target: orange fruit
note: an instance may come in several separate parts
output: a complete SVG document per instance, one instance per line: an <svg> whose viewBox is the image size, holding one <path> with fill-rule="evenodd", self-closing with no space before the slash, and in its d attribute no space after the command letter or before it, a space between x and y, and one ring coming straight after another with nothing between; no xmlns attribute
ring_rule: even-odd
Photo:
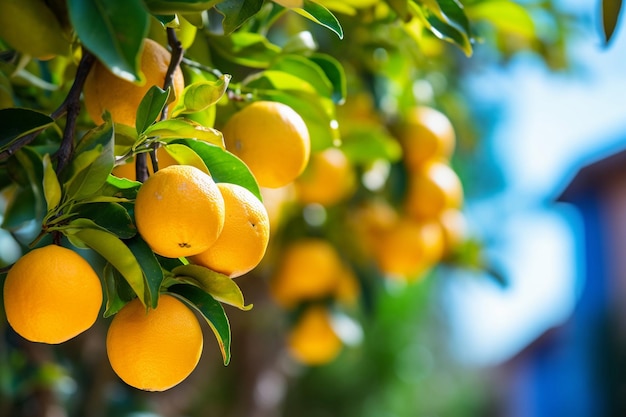
<svg viewBox="0 0 626 417"><path fill-rule="evenodd" d="M320 298L331 295L336 289L341 275L343 266L337 250L327 241L319 238L305 238L293 242L285 248L280 259L275 273L270 282L270 293L278 304L286 308L292 308L302 301Z"/></svg>
<svg viewBox="0 0 626 417"><path fill-rule="evenodd" d="M328 363L337 357L341 350L343 345L341 340L332 327L330 313L324 306L318 305L314 305L307 308L298 319L293 328L291 328L287 336L287 343L288 351L293 358L302 363L308 365L320 365Z"/></svg>
<svg viewBox="0 0 626 417"><path fill-rule="evenodd" d="M125 305L114 317L107 332L106 347L109 361L114 371L125 383L136 388L149 391L164 391L178 384L188 377L198 364L203 348L203 337L200 324L194 313L180 300L168 294L161 294L156 309L147 310L137 298Z"/></svg>
<svg viewBox="0 0 626 417"><path fill-rule="evenodd" d="M152 86L164 87L165 76L171 57L170 52L158 43L146 37L144 41L140 59L140 68L146 80L141 84L136 84L121 78L110 72L102 63L96 61L85 82L84 89L84 102L87 113L96 124L103 124L102 114L105 110L109 111L113 121L135 127L136 112L143 97ZM184 88L184 80L181 68L176 68L173 77L172 92L175 96L175 100L169 105L169 110L173 109Z"/></svg>
<svg viewBox="0 0 626 417"><path fill-rule="evenodd" d="M118 177L136 181L136 166L134 158L132 160L128 161L124 164L116 166L112 169L112 174ZM162 147L157 148L157 160L159 169L161 169L171 165L175 165L179 163ZM149 174L152 175L154 172L149 155L146 155Z"/></svg>
<svg viewBox="0 0 626 417"><path fill-rule="evenodd" d="M444 253L447 255L451 253L463 243L467 236L467 221L465 216L461 210L452 208L444 211L440 216L438 220L443 232L444 242Z"/></svg>
<svg viewBox="0 0 626 417"><path fill-rule="evenodd" d="M224 200L219 189L211 177L199 169L188 165L173 165L160 170L146 180L138 191L135 203L135 218L138 231L154 252L165 257L174 258L196 255L206 250L215 243L224 226L225 210Z"/></svg>
<svg viewBox="0 0 626 417"><path fill-rule="evenodd" d="M249 190L239 185L228 183L218 183L217 185L224 199L225 209L224 227L216 242L205 251L190 258L191 262L202 265L213 270L229 276L232 278L240 276L248 272L258 265L262 259L268 246L270 225L267 211L261 201Z"/></svg>
<svg viewBox="0 0 626 417"><path fill-rule="evenodd" d="M8 322L15 331L27 340L51 344L57 344L67 341L88 329L95 323L100 311L103 297L101 282L89 263L74 251L57 245L50 245L32 250L20 258L9 270L4 285L4 306Z"/></svg>
<svg viewBox="0 0 626 417"><path fill-rule="evenodd" d="M298 200L302 203L307 204L316 203L326 206L330 206L339 202L350 195L355 189L356 181L355 174L349 161L343 152L337 148L329 148L311 155L309 163L303 173L294 182Z"/></svg>
<svg viewBox="0 0 626 417"><path fill-rule="evenodd" d="M358 280L352 269L344 265L340 273L334 295L336 300L345 305L355 305L360 294L360 285Z"/></svg>
<svg viewBox="0 0 626 417"><path fill-rule="evenodd" d="M230 118L222 130L226 148L245 162L261 187L273 188L281 187L291 182L301 174L307 165L310 154L310 140L308 130L302 117L290 107L279 102L263 101L257 101L245 107Z"/></svg>
<svg viewBox="0 0 626 417"><path fill-rule="evenodd" d="M435 159L448 160L454 151L456 141L454 129L450 121L446 115L433 108L425 106L418 106L413 108L407 113L400 136L400 141L404 151L404 159L406 166L410 169L417 169L428 161Z"/></svg>
<svg viewBox="0 0 626 417"><path fill-rule="evenodd" d="M451 208L460 208L463 203L463 189L461 181L455 171L448 165L441 161L433 161L424 166L419 170L411 173L408 179L408 186L405 204L406 212L411 216L417 219L432 219L436 218L445 210Z"/></svg>
<svg viewBox="0 0 626 417"><path fill-rule="evenodd" d="M383 233L392 228L398 220L398 214L394 208L386 200L380 199L372 199L366 201L351 211L348 221L351 229L354 233L355 243L360 251L365 255L372 255L376 248L377 243Z"/></svg>
<svg viewBox="0 0 626 417"><path fill-rule="evenodd" d="M277 230L281 225L287 214L288 207L295 199L294 183L290 183L285 186L277 188L269 188L261 187L260 191L263 198L263 203L268 213L270 224L270 230Z"/></svg>
<svg viewBox="0 0 626 417"><path fill-rule="evenodd" d="M381 271L389 277L410 280L415 279L441 259L443 252L443 235L440 226L435 222L420 222L407 218L401 218L393 227L382 235L378 243L378 249L375 256Z"/></svg>

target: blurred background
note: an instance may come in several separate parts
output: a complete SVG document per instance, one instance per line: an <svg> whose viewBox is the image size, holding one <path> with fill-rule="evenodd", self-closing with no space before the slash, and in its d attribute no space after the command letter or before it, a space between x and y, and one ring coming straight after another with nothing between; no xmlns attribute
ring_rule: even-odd
<svg viewBox="0 0 626 417"><path fill-rule="evenodd" d="M356 307L335 317L344 346L334 361L310 367L292 359L286 352L284 340L292 319L270 296L271 261L237 281L254 310L246 313L226 306L233 331L232 361L225 367L213 337L208 330L201 364L187 380L165 393L148 393L130 389L115 377L107 361L103 342L108 322L101 319L94 328L59 348L26 343L3 324L0 342L0 416L82 416L167 417L172 416L291 417L540 417L544 416L603 417L626 416L626 317L621 296L626 295L626 264L622 252L626 238L626 79L623 68L626 54L626 36L619 26L608 45L604 43L599 2L566 0L549 3L523 2L535 22L536 37L542 40L530 49L512 45L525 39L491 38L487 27L469 59L454 47L433 53L410 92L420 102L436 106L448 115L457 133L457 148L450 163L462 180L465 197L464 212L470 238L464 249L465 262L442 262L416 282L376 280L374 272L362 268L355 271L364 288ZM290 208L277 236L288 236L300 227L332 232L335 211L315 207ZM383 113L390 114L403 105L388 98L390 94L378 93L372 104ZM371 76L372 90L394 87L381 81L391 69L383 63L379 74ZM321 48L357 48L351 45L338 46L318 33ZM374 62L384 51L381 46L371 49ZM284 23L285 27L303 25L297 17ZM385 178L395 178L392 163Z"/></svg>

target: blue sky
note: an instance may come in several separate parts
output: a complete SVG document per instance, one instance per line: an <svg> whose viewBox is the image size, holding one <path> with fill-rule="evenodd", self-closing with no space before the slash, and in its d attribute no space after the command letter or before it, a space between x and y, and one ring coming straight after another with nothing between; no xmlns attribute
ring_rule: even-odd
<svg viewBox="0 0 626 417"><path fill-rule="evenodd" d="M553 203L554 199L581 166L626 144L619 135L626 137L626 35L620 26L611 45L604 48L598 24L598 3L570 0L567 5L571 10L588 18L573 46L572 55L580 70L572 74L553 74L535 59L529 56L518 59L504 71L495 69L471 76L471 88L482 93L486 100L502 100L503 117L489 141L489 151L502 171L506 187L496 194L467 204L467 212L474 229L489 240L488 254L511 280L511 286L505 291L490 280L464 272L457 272L449 279L444 296L450 312L451 348L461 361L471 364L486 365L498 363L512 356L547 329L566 320L575 305L579 284L584 278L580 273L582 260L575 242L580 219L577 212L570 207Z"/></svg>

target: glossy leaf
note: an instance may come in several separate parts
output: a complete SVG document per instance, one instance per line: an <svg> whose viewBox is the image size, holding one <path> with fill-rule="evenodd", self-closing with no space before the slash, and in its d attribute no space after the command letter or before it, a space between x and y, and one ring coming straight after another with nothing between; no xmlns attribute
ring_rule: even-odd
<svg viewBox="0 0 626 417"><path fill-rule="evenodd" d="M203 81L195 82L185 87L181 96L175 108L173 109L172 116L175 117L180 114L199 112L217 103L225 93L231 78L227 73L215 81Z"/></svg>
<svg viewBox="0 0 626 417"><path fill-rule="evenodd" d="M269 68L273 71L284 72L303 80L311 86L314 92L328 98L332 98L333 94L333 86L323 70L316 62L308 58L296 55L284 55L277 59ZM278 89L285 90L290 89L276 86Z"/></svg>
<svg viewBox="0 0 626 417"><path fill-rule="evenodd" d="M161 113L167 102L169 95L169 90L164 90L157 86L152 86L144 96L137 110L135 127L138 134L143 132L160 117Z"/></svg>
<svg viewBox="0 0 626 417"><path fill-rule="evenodd" d="M296 12L320 25L329 29L337 35L341 39L343 39L343 30L337 18L324 6L312 0L303 0L303 7L292 9Z"/></svg>
<svg viewBox="0 0 626 417"><path fill-rule="evenodd" d="M62 195L61 187L51 161L49 154L43 156L43 190L47 205L48 212L59 205Z"/></svg>
<svg viewBox="0 0 626 417"><path fill-rule="evenodd" d="M168 291L173 294L178 296L189 303L193 307L204 317L212 330L217 340L219 348L222 353L224 364L227 365L230 361L230 354L231 334L229 321L221 304L210 295L196 286L183 284L178 284L169 287Z"/></svg>
<svg viewBox="0 0 626 417"><path fill-rule="evenodd" d="M15 192L13 199L8 204L3 215L2 228L11 231L16 230L37 218L38 214L36 209L37 205L36 198L32 188L30 187L18 187Z"/></svg>
<svg viewBox="0 0 626 417"><path fill-rule="evenodd" d="M240 32L236 32L228 36L210 36L210 42L212 47L221 55L228 60L237 64L253 68L267 68L278 55L282 49L268 41L266 37L256 33Z"/></svg>
<svg viewBox="0 0 626 417"><path fill-rule="evenodd" d="M443 0L436 5L442 7L429 7L410 3L410 8L413 13L420 18L428 30L438 38L454 44L460 48L467 56L471 56L473 49L471 43L471 36L467 28L465 28L467 19L462 10L459 5L453 6L455 0ZM450 9L444 11L444 6ZM432 0L426 3L433 3ZM452 17L448 16L448 12Z"/></svg>
<svg viewBox="0 0 626 417"><path fill-rule="evenodd" d="M39 223L45 216L47 209L43 187L43 164L42 157L33 149L29 147L23 147L13 157L19 164L20 170L25 174L28 181L26 187L32 190L33 204L32 209L27 211L35 215L31 218Z"/></svg>
<svg viewBox="0 0 626 417"><path fill-rule="evenodd" d="M222 0L144 0L145 3L149 10L155 14L160 15L203 11L211 8Z"/></svg>
<svg viewBox="0 0 626 417"><path fill-rule="evenodd" d="M70 19L73 27L82 43L108 68L119 77L132 81L138 81L144 78L139 69L139 54L141 50L143 39L147 34L149 23L149 16L141 0L68 0L67 5Z"/></svg>
<svg viewBox="0 0 626 417"><path fill-rule="evenodd" d="M149 307L156 308L158 301L158 295L164 278L162 269L154 253L146 242L138 234L130 239L126 240L126 244L138 261L141 268L144 274L146 285L146 295L145 299L146 303Z"/></svg>
<svg viewBox="0 0 626 417"><path fill-rule="evenodd" d="M332 56L325 54L317 53L312 55L308 58L318 65L326 75L327 79L331 82L332 90L332 98L335 103L340 104L345 100L347 93L347 82L344 70L340 62Z"/></svg>
<svg viewBox="0 0 626 417"><path fill-rule="evenodd" d="M216 182L227 182L241 185L249 190L262 201L262 199L258 185L254 177L247 166L241 160L231 153L221 148L202 141L187 139L182 139L172 142L183 144L194 150L202 159L209 169L211 175Z"/></svg>
<svg viewBox="0 0 626 417"><path fill-rule="evenodd" d="M159 138L164 140L171 139L187 138L198 139L223 148L224 147L223 136L221 132L216 129L203 126L193 121L181 119L170 119L155 123L144 132L146 136Z"/></svg>
<svg viewBox="0 0 626 417"><path fill-rule="evenodd" d="M518 4L508 0L490 0L469 5L466 10L469 17L474 21L479 21L484 20L490 22L499 31L504 33L513 34L528 39L532 39L536 38L535 27L532 17L527 9Z"/></svg>
<svg viewBox="0 0 626 417"><path fill-rule="evenodd" d="M90 220L102 228L107 230L122 239L126 239L131 238L138 233L127 210L122 206L115 202L88 202L90 203L80 204L73 209L73 213L79 218L85 218Z"/></svg>
<svg viewBox="0 0 626 417"><path fill-rule="evenodd" d="M225 0L217 4L216 8L224 17L222 24L224 33L225 35L229 35L249 19L257 13L258 13L263 5L263 0Z"/></svg>
<svg viewBox="0 0 626 417"><path fill-rule="evenodd" d="M11 144L15 140L30 133L43 129L53 124L54 120L50 117L42 113L33 110L22 108L7 108L5 109L0 109L0 126L3 126L0 130L0 152L5 151Z"/></svg>
<svg viewBox="0 0 626 417"><path fill-rule="evenodd" d="M216 300L248 312L253 305L245 305L243 294L234 280L229 277L199 265L188 264L176 268L172 271L179 279L196 285L211 295Z"/></svg>
<svg viewBox="0 0 626 417"><path fill-rule="evenodd" d="M104 286L106 297L106 302L104 314L104 318L112 316L118 312L123 306L134 298L135 294L126 281L116 269L108 262L103 269Z"/></svg>
<svg viewBox="0 0 626 417"><path fill-rule="evenodd" d="M65 234L70 234L79 239L87 246L99 254L117 269L140 299L145 306L146 303L146 287L142 270L136 258L129 248L118 237L111 233L101 229L93 222L86 219L78 219L71 222L64 231Z"/></svg>
<svg viewBox="0 0 626 417"><path fill-rule="evenodd" d="M112 123L108 122L89 131L81 140L75 149L74 156L70 164L70 176L64 184L68 199L73 199L78 200L92 195L101 188L106 181L114 166L114 132Z"/></svg>
<svg viewBox="0 0 626 417"><path fill-rule="evenodd" d="M178 164L185 165L190 165L195 167L210 175L210 172L202 159L194 150L184 144L173 143L163 147L165 150Z"/></svg>
<svg viewBox="0 0 626 417"><path fill-rule="evenodd" d="M350 131L343 137L342 150L350 161L355 164L366 164L380 159L384 159L391 162L396 162L401 158L402 154L401 148L397 141L392 136L377 125L372 126L352 127Z"/></svg>
<svg viewBox="0 0 626 417"><path fill-rule="evenodd" d="M141 185L141 183L123 178L119 178L112 175L109 175L103 187L99 190L97 194L100 198L107 197L111 197L128 200L134 200Z"/></svg>

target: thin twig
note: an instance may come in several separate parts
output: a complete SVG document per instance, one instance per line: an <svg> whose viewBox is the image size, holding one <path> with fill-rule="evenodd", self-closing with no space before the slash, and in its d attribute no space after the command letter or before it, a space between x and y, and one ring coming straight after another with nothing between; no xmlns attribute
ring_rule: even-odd
<svg viewBox="0 0 626 417"><path fill-rule="evenodd" d="M181 62L185 64L185 65L189 67L196 68L202 71L207 72L213 75L217 78L221 78L224 74L219 70L202 64L192 60L188 58L183 57L182 61Z"/></svg>
<svg viewBox="0 0 626 417"><path fill-rule="evenodd" d="M56 172L59 173L66 167L70 160L74 149L76 122L81 109L80 100L80 96L86 79L95 61L95 57L87 51L83 49L83 54L80 62L78 66L76 75L72 86L60 108L62 112L67 112L65 128L61 144L57 153L58 161ZM51 116L54 118L56 112Z"/></svg>
<svg viewBox="0 0 626 417"><path fill-rule="evenodd" d="M168 43L171 49L171 57L165 77L163 88L165 90L172 87L174 74L182 61L184 51L181 42L177 38L174 28L167 28L167 33ZM169 108L169 106L164 106L162 113L161 120L167 119Z"/></svg>

